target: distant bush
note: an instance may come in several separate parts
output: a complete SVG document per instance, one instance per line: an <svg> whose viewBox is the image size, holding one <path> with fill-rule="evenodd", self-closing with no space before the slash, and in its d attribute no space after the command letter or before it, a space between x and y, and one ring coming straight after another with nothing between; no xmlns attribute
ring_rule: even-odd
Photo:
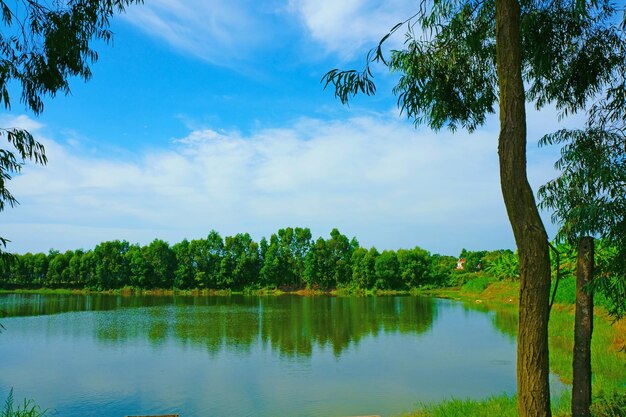
<svg viewBox="0 0 626 417"><path fill-rule="evenodd" d="M484 271L499 279L519 279L519 267L518 256L511 251L494 251L489 253L483 258L483 263L485 264Z"/></svg>
<svg viewBox="0 0 626 417"><path fill-rule="evenodd" d="M481 276L477 273L473 272L468 272L461 270L453 270L450 274L448 278L447 286L455 287L459 287L474 279Z"/></svg>
<svg viewBox="0 0 626 417"><path fill-rule="evenodd" d="M493 277L485 275L477 276L473 278L468 281L462 286L462 290L468 292L474 292L478 293L483 291L485 289L492 283L498 281Z"/></svg>

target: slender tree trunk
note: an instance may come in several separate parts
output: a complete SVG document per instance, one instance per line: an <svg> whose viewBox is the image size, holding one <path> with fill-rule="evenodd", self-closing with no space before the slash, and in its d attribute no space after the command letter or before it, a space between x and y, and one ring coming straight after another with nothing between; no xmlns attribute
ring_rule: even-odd
<svg viewBox="0 0 626 417"><path fill-rule="evenodd" d="M594 241L592 237L583 237L579 240L576 276L576 301L574 347L573 358L572 417L590 417L589 409L591 404L591 343L593 327L593 294L585 288L593 280L594 266Z"/></svg>
<svg viewBox="0 0 626 417"><path fill-rule="evenodd" d="M520 293L517 360L518 408L519 417L541 416L547 417L551 415L550 404L548 350L548 313L550 281L550 267L548 239L536 205L533 192L527 180L526 167L526 129L525 98L521 67L520 6L517 0L496 0L496 57L499 87L500 123L501 127L498 146L502 192L519 253L520 283Z"/></svg>

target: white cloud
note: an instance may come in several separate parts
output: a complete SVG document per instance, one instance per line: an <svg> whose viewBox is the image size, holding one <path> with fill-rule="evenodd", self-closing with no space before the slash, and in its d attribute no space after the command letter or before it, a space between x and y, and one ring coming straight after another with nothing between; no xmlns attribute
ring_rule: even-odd
<svg viewBox="0 0 626 417"><path fill-rule="evenodd" d="M145 242L159 236L176 242L184 237L204 236L212 227L226 234L249 230L259 238L287 225L311 226L316 232L325 234L335 226L379 246L427 244L429 238L421 233L421 228L435 225L444 229L463 223L462 219L475 213L473 223L484 221L476 216L488 210L499 198L495 174L493 138L478 136L470 140L416 133L411 127L396 120L367 117L342 122L326 123L316 120L302 120L287 128L262 130L249 136L204 130L194 131L167 150L152 150L134 162L78 154L73 148L42 137L50 161L47 167L30 166L9 185L22 205L3 214L5 234L15 241L13 247L18 250L46 250L50 248L90 247L104 239L123 238ZM401 225L401 231L410 230L411 239L376 239L378 232L389 227L395 230Z"/></svg>
<svg viewBox="0 0 626 417"><path fill-rule="evenodd" d="M336 53L346 59L352 58L373 47L393 27L398 23L412 16L420 5L416 2L405 0L345 0L341 1L331 0L289 0L290 9L301 20L310 36L324 47L327 52ZM396 47L404 40L403 33L390 39L389 44Z"/></svg>
<svg viewBox="0 0 626 417"><path fill-rule="evenodd" d="M151 0L139 5L128 8L125 19L150 35L161 39L176 48L218 65L231 66L233 62L242 60L257 46L267 41L269 29L266 16L275 13L268 5L249 0L233 0L229 1L207 0Z"/></svg>
<svg viewBox="0 0 626 417"><path fill-rule="evenodd" d="M4 212L1 234L13 240L10 249L19 252L92 247L102 240L124 239L146 243L158 236L173 243L185 238L203 237L213 228L225 235L248 231L258 239L286 226L311 227L315 235L325 235L334 227L351 236L357 236L363 245L384 248L421 246L433 251L455 253L462 247L477 248L511 247L513 242L499 187L495 131L482 131L472 135L418 130L390 114L330 122L305 118L283 128L263 129L248 135L204 129L194 130L167 148L150 150L130 160L105 154L81 153L79 148L38 135L46 146L50 165L44 167L29 165L9 185L22 205ZM542 154L529 167L531 178L540 183L552 175L551 154Z"/></svg>
<svg viewBox="0 0 626 417"><path fill-rule="evenodd" d="M9 116L5 114L5 115L0 116L0 126L6 129L10 129L15 128L20 129L24 129L32 133L40 131L43 125L35 120L25 115L15 116L17 117Z"/></svg>
<svg viewBox="0 0 626 417"><path fill-rule="evenodd" d="M283 45L300 38L300 34L323 48L308 48L305 55L309 58L330 53L337 54L343 59L354 58L373 46L397 23L411 16L416 11L417 3L406 0L277 0L258 2L251 0L233 0L226 2L214 0L152 0L143 4L129 7L124 19L148 34L165 42L175 48L217 65L240 68L242 62L250 61L251 57L258 56L272 44L272 54L278 49L277 45ZM404 39L400 33L388 42L397 48ZM300 42L296 47L303 48Z"/></svg>

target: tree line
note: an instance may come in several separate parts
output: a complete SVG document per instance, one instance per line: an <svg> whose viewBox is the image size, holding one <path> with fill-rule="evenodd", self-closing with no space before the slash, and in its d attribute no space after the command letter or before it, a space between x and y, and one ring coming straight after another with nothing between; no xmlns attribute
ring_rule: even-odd
<svg viewBox="0 0 626 417"><path fill-rule="evenodd" d="M449 285L455 281L454 273L457 263L457 257L435 254L421 248L377 251L374 247L368 249L360 246L356 238L350 239L334 228L328 238L313 239L309 228L283 228L256 243L247 232L223 238L217 231L211 231L206 238L182 241L171 246L159 238L144 246L118 240L102 242L92 250L69 250L63 253L53 250L48 253L25 253L0 259L0 284L6 288L75 288L99 290L111 290L129 287L140 289L200 289L241 291L247 289L276 288L294 290L307 288L325 290L341 288L359 290L406 290L427 286L436 287ZM502 265L508 265L515 256L512 251L474 252L464 250L460 254L467 260L465 271L500 271L500 275L515 278L515 264L505 272Z"/></svg>

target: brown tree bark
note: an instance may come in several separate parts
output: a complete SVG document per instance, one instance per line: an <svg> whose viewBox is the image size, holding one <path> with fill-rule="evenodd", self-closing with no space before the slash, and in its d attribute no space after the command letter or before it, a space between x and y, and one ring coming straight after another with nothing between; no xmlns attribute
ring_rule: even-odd
<svg viewBox="0 0 626 417"><path fill-rule="evenodd" d="M533 192L527 180L526 165L526 128L525 99L521 63L520 6L517 0L496 0L496 58L499 88L500 123L501 127L498 146L502 192L519 253L520 289L517 359L518 409L520 417L538 416L551 417L549 384L548 331L548 309L551 271L547 235L536 205Z"/></svg>
<svg viewBox="0 0 626 417"><path fill-rule="evenodd" d="M593 294L586 287L593 280L594 266L594 238L586 236L579 239L576 276L576 297L575 328L573 358L573 367L572 410L572 417L590 417L589 409L591 404L591 343L593 327Z"/></svg>

